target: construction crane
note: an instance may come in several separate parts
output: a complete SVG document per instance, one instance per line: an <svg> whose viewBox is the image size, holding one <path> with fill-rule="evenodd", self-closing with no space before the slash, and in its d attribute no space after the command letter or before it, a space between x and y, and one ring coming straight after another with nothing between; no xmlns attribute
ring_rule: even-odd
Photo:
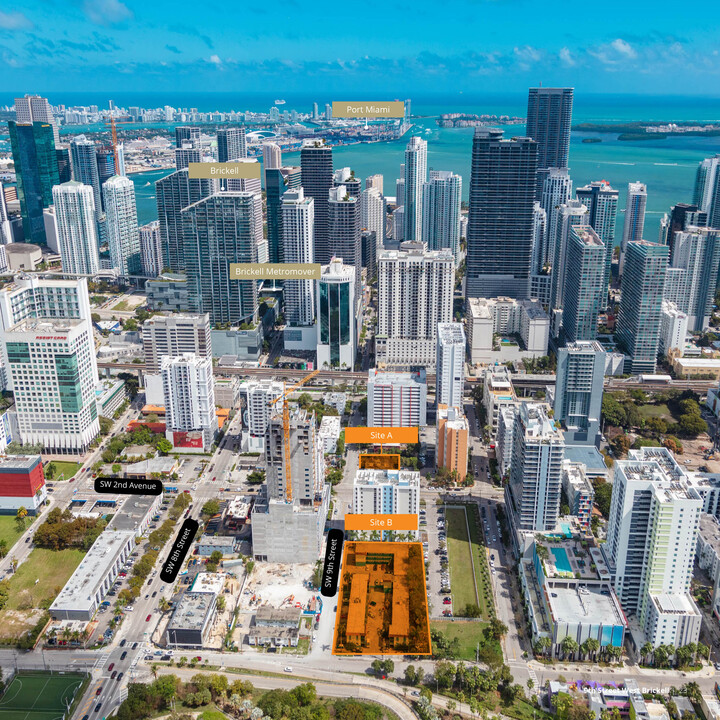
<svg viewBox="0 0 720 720"><path fill-rule="evenodd" d="M111 100L109 104L110 114L110 121L103 124L110 125L111 131L111 135L114 163L115 174L119 174L119 168L118 166L119 162L117 144L117 131L116 126L120 124L134 124L134 121L127 121L117 122L115 121L114 110L115 110L113 101Z"/></svg>
<svg viewBox="0 0 720 720"><path fill-rule="evenodd" d="M301 380L288 388L283 385L284 389L282 395L268 403L271 406L282 400L283 430L284 437L285 475L285 498L288 503L292 502L292 496L290 450L290 426L289 407L287 398L293 392L319 373L319 368L312 371Z"/></svg>

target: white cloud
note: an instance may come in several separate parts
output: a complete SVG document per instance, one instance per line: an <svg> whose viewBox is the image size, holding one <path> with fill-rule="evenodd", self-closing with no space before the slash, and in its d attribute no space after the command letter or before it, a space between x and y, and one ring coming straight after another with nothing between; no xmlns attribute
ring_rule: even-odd
<svg viewBox="0 0 720 720"><path fill-rule="evenodd" d="M0 29L13 30L20 30L33 27L33 23L23 14L19 12L14 12L6 13L0 10Z"/></svg>
<svg viewBox="0 0 720 720"><path fill-rule="evenodd" d="M611 44L612 48L613 48L620 54L628 58L633 59L637 58L637 53L629 43L621 38L616 38Z"/></svg>
<svg viewBox="0 0 720 720"><path fill-rule="evenodd" d="M218 66L222 65L222 61L220 57L216 54L214 54L209 58L209 62Z"/></svg>
<svg viewBox="0 0 720 720"><path fill-rule="evenodd" d="M119 0L85 0L83 8L88 19L95 24L104 25L110 25L122 22L132 17L132 13L128 7Z"/></svg>
<svg viewBox="0 0 720 720"><path fill-rule="evenodd" d="M562 63L568 66L575 66L576 62L572 55L570 51L567 47L562 47L559 52L559 57Z"/></svg>

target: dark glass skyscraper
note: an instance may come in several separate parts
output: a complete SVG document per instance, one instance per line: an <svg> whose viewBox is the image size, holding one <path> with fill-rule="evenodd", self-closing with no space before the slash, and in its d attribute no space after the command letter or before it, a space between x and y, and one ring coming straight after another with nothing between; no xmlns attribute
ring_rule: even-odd
<svg viewBox="0 0 720 720"><path fill-rule="evenodd" d="M246 140L245 128L238 127L218 129L217 134L218 162L227 162L240 159L247 157Z"/></svg>
<svg viewBox="0 0 720 720"><path fill-rule="evenodd" d="M269 262L273 263L284 262L281 238L282 228L282 215L281 208L283 195L287 191L301 186L301 171L299 167L283 167L265 169L266 187L267 227L268 249Z"/></svg>
<svg viewBox="0 0 720 720"><path fill-rule="evenodd" d="M71 181L72 177L71 170L71 165L69 147L56 148L56 156L57 160L60 184Z"/></svg>
<svg viewBox="0 0 720 720"><path fill-rule="evenodd" d="M73 179L93 188L96 216L98 220L102 214L102 204L101 185L99 175L96 143L81 135L73 139L70 146L71 150L73 173Z"/></svg>
<svg viewBox="0 0 720 720"><path fill-rule="evenodd" d="M333 167L332 148L320 140L306 140L301 149L301 183L306 197L312 197L314 201L314 250L316 263L328 264L333 254L328 233L328 211L329 191L333 184ZM351 263L351 258L346 258L346 262Z"/></svg>
<svg viewBox="0 0 720 720"><path fill-rule="evenodd" d="M491 297L506 296L522 299L529 299L533 235L533 207L535 196L538 144L529 138L504 139L502 130L487 128L477 128L473 140L467 235L467 268L466 293L468 297Z"/></svg>
<svg viewBox="0 0 720 720"><path fill-rule="evenodd" d="M54 136L53 126L47 123L18 124L12 120L8 122L11 145L17 180L17 191L20 204L25 241L45 245L46 241L43 214L43 210L53 204L52 187L60 183Z"/></svg>
<svg viewBox="0 0 720 720"><path fill-rule="evenodd" d="M254 263L258 261L258 244L263 238L261 206L262 202L260 194L246 192L221 192L200 200L182 211L185 247L184 251L189 295L191 308L197 312L209 313L211 323L239 323L255 320L258 308L257 295L257 282L253 280L236 280L230 277L230 263Z"/></svg>
<svg viewBox="0 0 720 720"><path fill-rule="evenodd" d="M115 169L115 161L112 149L113 148L103 147L97 149L96 156L98 168L98 176L101 189L107 180L108 180L116 174ZM103 209L105 209L105 199L102 195Z"/></svg>
<svg viewBox="0 0 720 720"><path fill-rule="evenodd" d="M362 266L362 230L360 206L359 198L350 196L344 185L332 188L329 194L328 211L328 232L332 247L332 253L335 257L342 258L345 265L349 265L355 268L355 288L354 295L356 302L361 296L362 280L361 276Z"/></svg>
<svg viewBox="0 0 720 720"><path fill-rule="evenodd" d="M200 127L182 126L175 127L175 132L176 148L182 148L183 143L188 143L193 144L200 139Z"/></svg>
<svg viewBox="0 0 720 720"><path fill-rule="evenodd" d="M181 211L186 207L212 194L216 184L214 180L198 179L188 179L188 169L176 171L156 182L156 196L161 242L163 250L163 265L175 272L183 271L185 267Z"/></svg>

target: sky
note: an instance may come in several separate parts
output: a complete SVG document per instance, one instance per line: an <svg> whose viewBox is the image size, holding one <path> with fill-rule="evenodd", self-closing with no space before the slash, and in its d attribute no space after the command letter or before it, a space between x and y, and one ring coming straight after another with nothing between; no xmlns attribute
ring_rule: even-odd
<svg viewBox="0 0 720 720"><path fill-rule="evenodd" d="M538 84L582 87L585 92L720 96L720 18L716 0L694 0L686 7L663 0L606 0L594 3L574 3L567 0L459 0L451 2L384 0L338 1L280 0L270 3L260 0L210 2L191 0L0 0L0 91L46 92L55 91L216 91L261 92L273 87L285 92L338 91L451 92L516 91Z"/></svg>

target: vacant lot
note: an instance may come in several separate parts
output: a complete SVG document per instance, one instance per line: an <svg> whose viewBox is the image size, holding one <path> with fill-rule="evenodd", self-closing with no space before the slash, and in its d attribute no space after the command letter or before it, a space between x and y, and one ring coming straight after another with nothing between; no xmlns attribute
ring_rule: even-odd
<svg viewBox="0 0 720 720"><path fill-rule="evenodd" d="M69 480L76 475L81 466L80 463L64 461L53 461L53 463L55 470L52 480Z"/></svg>
<svg viewBox="0 0 720 720"><path fill-rule="evenodd" d="M459 614L469 604L480 604L475 582L475 576L474 567L465 508L461 507L446 507L446 528L448 553L450 568L450 575L454 613Z"/></svg>
<svg viewBox="0 0 720 720"><path fill-rule="evenodd" d="M668 422L674 422L675 420L667 405L663 403L655 405L650 405L650 404L638 406L638 410L643 418L647 420L653 417L662 419Z"/></svg>
<svg viewBox="0 0 720 720"><path fill-rule="evenodd" d="M14 515L0 515L0 540L4 540L6 542L8 553L24 530L18 528ZM29 526L31 519L29 515L26 519L26 527Z"/></svg>
<svg viewBox="0 0 720 720"><path fill-rule="evenodd" d="M58 551L36 548L31 553L29 557L9 579L10 592L7 605L0 613L0 636L7 638L17 638L19 634L32 628L38 620L41 608L49 606L82 560L84 552L80 550L70 549Z"/></svg>
<svg viewBox="0 0 720 720"><path fill-rule="evenodd" d="M459 645L459 653L455 659L460 660L475 661L479 653L481 663L485 656L491 648L495 651L496 661L502 663L502 651L497 641L491 641L487 643L483 631L489 623L481 622L442 620L431 622L431 630L442 632L450 643L457 638Z"/></svg>

